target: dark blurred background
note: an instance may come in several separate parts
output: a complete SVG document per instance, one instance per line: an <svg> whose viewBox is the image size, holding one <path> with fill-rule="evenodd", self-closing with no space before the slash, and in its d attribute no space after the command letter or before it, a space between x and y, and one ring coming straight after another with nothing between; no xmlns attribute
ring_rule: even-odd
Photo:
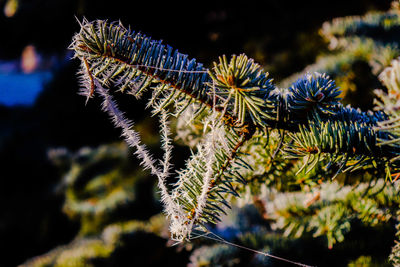
<svg viewBox="0 0 400 267"><path fill-rule="evenodd" d="M319 36L318 31L322 23L335 17L362 14L370 10L387 10L391 1L377 0L330 1L295 1L281 0L259 1L245 1L240 4L229 1L217 1L183 2L165 1L158 3L152 1L92 0L0 0L0 31L2 35L0 45L0 266L15 266L34 256L42 254L59 245L67 243L73 239L79 229L78 223L70 220L62 211L63 195L56 190L60 180L60 171L47 159L47 151L51 148L64 147L73 151L83 146L93 146L119 140L119 132L113 129L96 101L90 101L85 107L85 99L77 95L78 87L76 76L79 64L68 49L72 37L79 29L78 21L85 17L89 20L99 19L120 20L124 25L153 37L159 39L209 66L222 54L245 53L263 65L275 81L279 81L313 62L318 54L328 47ZM144 116L143 106L131 105L135 121L142 121Z"/></svg>

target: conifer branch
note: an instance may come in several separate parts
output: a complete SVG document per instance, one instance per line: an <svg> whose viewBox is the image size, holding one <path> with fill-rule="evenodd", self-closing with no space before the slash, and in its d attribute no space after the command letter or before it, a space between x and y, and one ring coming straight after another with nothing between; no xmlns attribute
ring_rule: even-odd
<svg viewBox="0 0 400 267"><path fill-rule="evenodd" d="M206 69L200 64L175 50L140 33L133 32L119 24L100 20L93 22L88 22L85 18L81 25L81 31L76 34L70 47L75 51L75 56L83 60L84 59L90 67L91 76L99 80L102 85L114 85L121 91L129 90L129 93L133 94L139 97L144 90L160 83L181 91L187 96L195 99L203 104L211 106L212 101L206 91L207 86L205 82L211 82Z"/></svg>
<svg viewBox="0 0 400 267"><path fill-rule="evenodd" d="M199 225L217 222L225 207L229 207L227 195L238 196L237 187L245 181L238 170L252 167L239 156L240 149L258 132L267 133L272 129L280 129L289 134L281 136L281 143L285 142L283 151L290 158L307 158L299 173L309 164L305 172L310 172L323 159L328 158L330 162L339 165L336 173L368 166L379 170L382 165L387 177L391 177L391 170L398 168L400 133L392 131L398 128L397 120L388 120L388 115L381 111L365 112L340 105L340 90L327 74L308 73L300 78L288 88L276 88L265 71L251 59L244 55L234 56L229 60L223 55L211 70L175 50L140 33L135 33L118 24L100 20L92 23L84 19L81 25L81 31L75 35L71 48L75 51L75 56L81 60L81 72L82 92L88 99L98 93L103 99L103 110L109 114L115 126L122 129L122 135L130 146L136 149L135 155L142 160L142 165L157 177L162 200L171 223L170 229L173 239L180 241L190 237L191 230ZM139 98L147 88L153 91L146 107L152 108L152 115L160 114L162 145L164 157L160 165L156 163L140 140L138 133L132 130L133 122L125 118L111 96L111 89L132 94ZM165 183L170 173L172 148L168 120L170 114L178 117L189 109L197 115L205 111L204 135L186 165L186 169L177 172L178 180L171 191Z"/></svg>
<svg viewBox="0 0 400 267"><path fill-rule="evenodd" d="M168 169L168 165L165 165L163 171L157 166L155 161L148 151L146 147L141 143L139 134L132 129L133 125L133 122L125 118L123 114L119 109L117 105L108 91L95 81L96 90L103 99L103 110L108 113L116 128L122 128L122 136L130 147L135 148L134 154L141 160L141 164L145 169L149 169L153 175L155 175L158 179L158 185L161 195L161 199L164 204L166 212L168 216L177 216L177 214L182 213L181 209L173 200L170 195L166 186L166 173ZM168 147L166 147L166 158L168 155Z"/></svg>

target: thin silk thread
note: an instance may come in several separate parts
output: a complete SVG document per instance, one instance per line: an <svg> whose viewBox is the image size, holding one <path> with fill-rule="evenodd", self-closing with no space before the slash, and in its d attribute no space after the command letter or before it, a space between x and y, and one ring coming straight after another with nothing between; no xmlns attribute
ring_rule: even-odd
<svg viewBox="0 0 400 267"><path fill-rule="evenodd" d="M250 251L264 256L272 258L299 266L306 267L317 267L315 266L307 265L302 263L293 261L288 259L277 256L264 252L260 251L240 245L230 242L210 231L209 231L204 234L200 235L198 235L194 238L202 237L219 242L232 246L242 249ZM216 237L213 237L209 236L210 233L212 235Z"/></svg>

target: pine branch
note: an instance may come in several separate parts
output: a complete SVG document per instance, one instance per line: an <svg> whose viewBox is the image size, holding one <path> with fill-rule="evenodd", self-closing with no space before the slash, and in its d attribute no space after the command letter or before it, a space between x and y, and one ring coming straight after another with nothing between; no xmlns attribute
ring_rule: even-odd
<svg viewBox="0 0 400 267"><path fill-rule="evenodd" d="M270 129L282 129L282 135L276 151L272 154L273 158L284 140L286 131L292 139L284 145L285 153L292 158L307 158L301 171L308 164L307 172L311 171L324 156L339 166L337 173L368 166L378 169L383 165L387 177L391 176L392 163L397 164L398 148L395 144L399 133L389 133L377 130L377 126L388 118L384 112L363 112L340 104L340 91L333 80L326 74L309 73L300 78L288 88L279 89L274 86L267 72L246 55L234 56L228 61L225 56L221 57L211 70L205 69L202 65L173 49L140 33L135 33L118 24L99 20L92 23L84 20L79 33L75 35L71 48L75 51L75 56L81 60L82 69L80 73L83 87L82 92L88 99L98 93L103 99L103 110L109 114L117 128L121 128L122 135L130 146L136 149L135 154L142 161L142 165L157 177L162 200L165 206L165 211L171 222L170 230L173 238L179 241L189 237L193 228L210 222L216 223L228 205L227 195L238 196L237 187L246 180L240 174L241 169L252 167L239 156L241 148L257 133L268 133ZM152 115L160 114L160 122L164 157L160 164L151 157L145 146L141 144L138 133L132 130L133 122L125 118L110 94L115 89L140 97L149 88L152 93L147 106L152 109ZM171 170L170 160L172 148L169 136L168 119L169 114L178 117L189 109L195 113L208 112L203 123L205 129L203 138L186 164L186 169L178 171L178 180L171 192L165 182ZM377 143L389 137L395 138L389 143Z"/></svg>
<svg viewBox="0 0 400 267"><path fill-rule="evenodd" d="M266 110L274 107L270 101L264 101L275 87L272 84L272 79L268 79L268 74L258 64L254 64L253 60L249 59L243 54L238 57L234 55L228 64L225 56L219 59L219 63L214 63L214 68L210 75L214 82L214 86L218 89L218 96L225 99L223 101L226 109L230 111L233 116L237 118L235 126L242 126L250 121L255 125L265 127L266 121L274 119Z"/></svg>
<svg viewBox="0 0 400 267"><path fill-rule="evenodd" d="M171 230L173 238L180 240L189 237L193 225L199 223L215 222L223 209L218 207L219 203L229 207L225 199L225 193L237 194L232 184L232 177L225 177L234 162L237 152L245 141L249 139L253 130L253 123L244 120L247 116L244 108L254 104L261 105L266 101L262 98L257 98L255 91L262 91L264 96L272 86L267 78L258 79L257 75L268 75L261 72L260 67L244 56L239 57L239 61L229 65L244 81L239 84L245 90L256 95L247 97L246 92L237 99L233 116L229 100L224 98L227 88L220 88L209 78L210 70L208 72L193 60L188 60L186 56L140 34L136 34L118 25L101 21L90 23L84 20L82 25L81 32L76 35L72 47L82 62L81 78L84 86L83 93L90 98L96 92L103 97L103 109L110 115L116 127L120 128L129 145L136 149L135 153L142 161L142 165L158 178L162 199L165 205L165 210L171 221ZM214 114L208 119L211 127L209 136L203 144L199 145L197 151L188 163L188 168L180 173L176 187L169 193L165 183L170 167L171 149L166 109L173 103L177 111L174 115L177 116L195 102L200 104L199 110L207 106L219 115ZM153 109L153 114L161 113L160 122L162 128L164 157L160 168L148 153L144 146L140 144L139 135L131 129L133 123L125 118L106 87L116 87L121 91L130 86L129 93L139 96L147 88L154 90L147 106ZM263 88L254 88L254 83L264 83ZM235 129L229 130L224 124L234 125ZM241 119L235 119L239 107ZM236 141L236 131L240 133L240 141ZM242 99L246 99L247 106L243 105ZM246 75L254 76L250 81ZM208 203L211 197L215 203ZM205 170L198 166L206 166ZM233 75L228 70L227 75ZM238 87L232 89L239 91Z"/></svg>
<svg viewBox="0 0 400 267"><path fill-rule="evenodd" d="M344 186L336 182L327 182L322 184L320 188L316 188L311 192L293 192L277 193L270 190L264 195L260 196L264 203L268 218L274 221L273 226L283 230L285 236L292 236L298 238L307 233L312 233L314 237L323 236L327 239L328 247L332 248L333 244L344 241L344 234L349 232L353 223L358 221L367 226L374 226L388 222L391 218L392 212L397 209L399 202L398 194L399 190L398 183L395 185L389 185L382 179L378 179L376 185L371 189L367 183L362 183L358 187Z"/></svg>
<svg viewBox="0 0 400 267"><path fill-rule="evenodd" d="M166 174L168 169L168 165L164 165L164 169L162 172L153 158L149 153L146 147L141 144L139 134L132 129L133 122L125 118L123 114L119 109L117 105L109 94L107 89L103 88L96 80L95 82L97 92L103 97L103 110L108 113L116 127L122 129L122 138L123 136L130 147L135 148L135 155L141 160L141 164L145 169L149 169L153 175L155 175L158 179L158 185L161 195L161 199L164 204L166 214L169 216L177 216L182 213L182 208L176 205L168 191L166 184ZM169 149L167 144L165 144L166 154L166 158L168 155L168 151ZM167 131L164 125L164 132Z"/></svg>
<svg viewBox="0 0 400 267"><path fill-rule="evenodd" d="M289 105L291 109L296 110L311 110L315 109L317 112L325 114L334 114L335 112L331 110L334 107L339 103L340 98L339 96L341 92L337 86L336 88L335 82L329 78L330 77L324 74L315 74L315 76L310 74L306 74L306 76L302 79L297 80L289 89L291 93L290 97L291 97ZM302 115L306 115L308 114L300 113ZM296 114L295 112L292 113Z"/></svg>
<svg viewBox="0 0 400 267"><path fill-rule="evenodd" d="M211 105L210 97L206 94L205 90L207 86L204 82L210 82L210 79L205 68L200 64L196 63L195 59L190 60L187 55L182 54L172 48L150 38L140 33L131 32L120 24L99 20L92 23L84 19L81 25L81 31L76 34L70 47L75 51L75 56L86 62L90 67L90 77L89 82L91 85L87 93L91 97L94 90L94 86L92 82L93 78L97 78L102 85L114 85L122 92L126 91L139 97L147 88L162 84L181 91L186 96L178 95L188 101L190 101L186 98L193 98L202 103L207 105ZM178 98L177 94L174 98Z"/></svg>
<svg viewBox="0 0 400 267"><path fill-rule="evenodd" d="M325 22L322 27L321 32L322 36L331 41L334 38L339 38L351 36L359 36L370 37L375 38L380 37L384 39L385 35L389 35L396 31L400 22L398 11L394 6L393 8L386 12L380 12L376 11L370 12L362 16L350 16L343 18L338 18L334 19L330 22Z"/></svg>

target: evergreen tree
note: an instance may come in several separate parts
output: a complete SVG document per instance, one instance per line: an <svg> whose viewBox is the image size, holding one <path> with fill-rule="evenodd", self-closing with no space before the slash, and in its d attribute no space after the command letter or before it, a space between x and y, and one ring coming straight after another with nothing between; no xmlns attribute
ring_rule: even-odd
<svg viewBox="0 0 400 267"><path fill-rule="evenodd" d="M147 223L117 221L113 216L121 207L135 201L133 190L136 179L140 179L140 174L126 175L126 150L111 145L94 151L83 150L74 156L66 156L68 165L64 181L66 189L65 212L82 220L81 235L68 246L59 248L27 263L39 266L65 266L68 261L77 265L96 264L96 260L118 259L124 236L142 231L173 240L190 250L187 240L195 245L189 258L190 266L282 266L282 258L310 265L350 266L399 265L399 248L394 224L399 224L400 131L399 124L400 66L398 40L400 23L398 6L394 4L390 11L372 13L362 16L336 19L324 25L321 32L330 42L333 53L320 58L302 74L296 74L277 86L265 70L246 55L221 56L210 69L161 42L126 28L119 22L82 20L80 32L75 35L71 46L80 62L81 93L89 101L96 96L102 99L102 106L143 167L155 177L169 228L166 236L162 217L156 215ZM137 99L146 98L150 115L159 118L162 158L157 159L143 143L134 124L119 107L116 99L133 94ZM361 110L349 105L348 91L362 91L354 80L363 79L352 72L357 62L363 62L380 83L382 90L375 90L373 110ZM173 132L192 149L183 169L173 171ZM105 157L117 163L99 171ZM241 250L231 243L263 252ZM57 151L55 161L59 163ZM202 236L212 240L196 238Z"/></svg>

